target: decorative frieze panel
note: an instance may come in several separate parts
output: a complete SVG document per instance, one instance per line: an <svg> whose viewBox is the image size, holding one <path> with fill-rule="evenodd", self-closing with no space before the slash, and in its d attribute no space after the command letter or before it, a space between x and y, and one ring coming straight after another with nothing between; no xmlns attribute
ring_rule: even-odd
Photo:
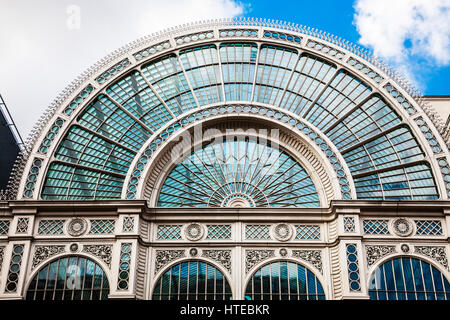
<svg viewBox="0 0 450 320"><path fill-rule="evenodd" d="M246 225L245 228L245 238L249 240L267 240L271 239L270 234L270 225Z"/></svg>
<svg viewBox="0 0 450 320"><path fill-rule="evenodd" d="M344 232L349 233L354 233L355 231L355 221L354 217L343 217Z"/></svg>
<svg viewBox="0 0 450 320"><path fill-rule="evenodd" d="M91 220L90 221L91 225L90 229L89 234L113 234L115 230L115 220L109 219L93 219Z"/></svg>
<svg viewBox="0 0 450 320"><path fill-rule="evenodd" d="M156 238L159 240L178 240L182 239L181 234L181 229L182 225L158 225Z"/></svg>
<svg viewBox="0 0 450 320"><path fill-rule="evenodd" d="M292 257L298 258L309 263L319 270L321 274L323 274L322 259L322 255L320 250L292 250Z"/></svg>
<svg viewBox="0 0 450 320"><path fill-rule="evenodd" d="M18 234L22 234L27 233L29 224L29 218L18 218L17 222L16 233Z"/></svg>
<svg viewBox="0 0 450 320"><path fill-rule="evenodd" d="M32 262L32 266L31 268L32 270L42 262L47 260L51 257L61 253L65 253L65 246L61 245L37 245L39 246L35 246L34 254Z"/></svg>
<svg viewBox="0 0 450 320"><path fill-rule="evenodd" d="M295 228L296 232L296 236L295 239L300 240L319 240L321 235L320 230L320 226L316 225L296 225Z"/></svg>
<svg viewBox="0 0 450 320"><path fill-rule="evenodd" d="M385 256L395 252L395 246L389 245L367 245L366 247L365 245L367 262L369 267L376 263L379 260Z"/></svg>
<svg viewBox="0 0 450 320"><path fill-rule="evenodd" d="M132 232L134 229L134 217L124 217L123 222L123 232Z"/></svg>
<svg viewBox="0 0 450 320"><path fill-rule="evenodd" d="M220 264L231 274L231 250L202 250L202 256L213 260L219 263Z"/></svg>
<svg viewBox="0 0 450 320"><path fill-rule="evenodd" d="M231 225L206 225L207 229L207 234L206 239L211 240L222 240L231 239L231 232L232 228Z"/></svg>
<svg viewBox="0 0 450 320"><path fill-rule="evenodd" d="M449 270L448 262L446 252L446 248L443 246L415 246L415 252L417 253L428 257L445 267L445 269Z"/></svg>
<svg viewBox="0 0 450 320"><path fill-rule="evenodd" d="M245 268L247 274L255 265L256 265L260 263L265 260L275 256L275 250L260 250L255 249L251 250L246 250L245 253Z"/></svg>
<svg viewBox="0 0 450 320"><path fill-rule="evenodd" d="M364 234L371 235L389 235L390 233L388 228L388 224L389 220L375 220L369 219L371 220L363 220L363 228Z"/></svg>
<svg viewBox="0 0 450 320"><path fill-rule="evenodd" d="M443 235L443 230L441 221L437 220L415 220L416 228L416 235L434 236L438 236Z"/></svg>
<svg viewBox="0 0 450 320"><path fill-rule="evenodd" d="M180 258L185 257L185 250L156 250L155 267L155 272L154 270L155 275L157 273L168 264L173 261Z"/></svg>
<svg viewBox="0 0 450 320"><path fill-rule="evenodd" d="M110 268L111 268L112 253L112 245L102 245L98 244L100 245L83 245L82 253L83 252L84 252L95 256L101 260Z"/></svg>
<svg viewBox="0 0 450 320"><path fill-rule="evenodd" d="M7 235L9 231L10 225L10 220L0 220L0 235Z"/></svg>
<svg viewBox="0 0 450 320"><path fill-rule="evenodd" d="M46 220L48 219L44 220L40 220L38 226L38 232L37 230L38 235L63 235L64 233L64 225L66 220L57 219L52 219Z"/></svg>

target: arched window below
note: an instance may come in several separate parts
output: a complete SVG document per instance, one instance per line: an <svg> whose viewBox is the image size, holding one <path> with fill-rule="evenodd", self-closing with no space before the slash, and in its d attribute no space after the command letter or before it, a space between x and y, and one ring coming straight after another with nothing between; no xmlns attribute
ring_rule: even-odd
<svg viewBox="0 0 450 320"><path fill-rule="evenodd" d="M213 266L207 263L199 261L187 261L176 265L165 272L158 280L153 293L153 300L230 300L232 296L230 285L222 273Z"/></svg>
<svg viewBox="0 0 450 320"><path fill-rule="evenodd" d="M83 257L75 256L69 256L54 261L44 266L35 276L30 283L26 296L26 300L104 300L108 298L109 292L109 285L107 277L102 268L93 261Z"/></svg>
<svg viewBox="0 0 450 320"><path fill-rule="evenodd" d="M375 271L371 279L369 286L369 295L372 300L450 300L450 285L448 281L440 271L426 262L418 259L406 257L402 257L388 261L378 267Z"/></svg>
<svg viewBox="0 0 450 320"><path fill-rule="evenodd" d="M245 294L245 299L250 300L325 300L325 296L323 288L320 282L313 272L301 265L291 262L281 261L269 264L256 271L248 282Z"/></svg>

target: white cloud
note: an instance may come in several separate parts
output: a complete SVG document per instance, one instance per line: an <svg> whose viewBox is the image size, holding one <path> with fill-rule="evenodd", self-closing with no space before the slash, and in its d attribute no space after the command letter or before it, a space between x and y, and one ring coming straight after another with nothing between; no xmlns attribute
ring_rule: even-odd
<svg viewBox="0 0 450 320"><path fill-rule="evenodd" d="M244 6L234 0L98 0L94 1L84 0L22 0L18 1L0 0L0 90L21 133L24 138L46 108L62 89L83 71L109 53L121 46L138 38L169 27L199 20L238 16L243 14ZM80 13L77 17L77 7Z"/></svg>
<svg viewBox="0 0 450 320"><path fill-rule="evenodd" d="M356 0L354 22L361 37L359 41L362 45L372 48L376 55L387 60L419 86L421 86L414 77L414 69L423 68L423 63L439 66L450 64L450 0Z"/></svg>

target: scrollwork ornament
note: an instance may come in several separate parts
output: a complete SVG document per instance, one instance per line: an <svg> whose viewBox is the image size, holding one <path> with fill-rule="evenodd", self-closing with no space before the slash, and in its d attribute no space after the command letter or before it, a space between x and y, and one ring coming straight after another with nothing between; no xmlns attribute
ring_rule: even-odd
<svg viewBox="0 0 450 320"><path fill-rule="evenodd" d="M219 263L231 274L231 250L203 250L202 252L202 256L213 260Z"/></svg>
<svg viewBox="0 0 450 320"><path fill-rule="evenodd" d="M292 253L292 257L295 257L307 262L313 265L316 269L320 271L321 275L323 273L322 266L322 258L321 251L319 250L293 250Z"/></svg>
<svg viewBox="0 0 450 320"><path fill-rule="evenodd" d="M83 252L89 253L99 258L110 268L111 268L112 253L112 245L83 245Z"/></svg>
<svg viewBox="0 0 450 320"><path fill-rule="evenodd" d="M275 250L246 250L245 264L246 266L246 273L251 270L254 266L263 261L270 258L275 256Z"/></svg>
<svg viewBox="0 0 450 320"><path fill-rule="evenodd" d="M390 254L395 252L395 246L387 245L371 245L369 246L365 246L366 252L366 257L368 265L368 266L372 266L377 261L383 257Z"/></svg>
<svg viewBox="0 0 450 320"><path fill-rule="evenodd" d="M34 257L33 255L32 269L33 269L42 262L46 260L55 255L66 252L65 251L65 246L57 245L50 245L46 246L36 246L35 248Z"/></svg>
<svg viewBox="0 0 450 320"><path fill-rule="evenodd" d="M415 252L426 256L437 262L443 266L448 270L449 270L448 261L447 259L445 247L441 246L415 246Z"/></svg>
<svg viewBox="0 0 450 320"><path fill-rule="evenodd" d="M165 266L171 262L177 259L181 258L185 256L185 250L156 250L155 267L155 274Z"/></svg>

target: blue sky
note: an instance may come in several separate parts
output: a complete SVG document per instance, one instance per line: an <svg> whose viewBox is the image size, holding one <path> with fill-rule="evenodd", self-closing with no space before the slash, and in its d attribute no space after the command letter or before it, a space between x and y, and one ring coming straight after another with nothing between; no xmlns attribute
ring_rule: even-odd
<svg viewBox="0 0 450 320"><path fill-rule="evenodd" d="M296 23L318 29L335 35L363 47L374 50L373 48L361 45L359 41L361 37L354 22L355 8L354 9L355 0L315 0L279 1L259 0L257 1L240 1L244 4L245 10L243 16L247 17L270 18L276 20L282 20ZM425 95L450 95L450 65L439 65L422 54L417 54L408 57L404 63L409 63L409 72L414 72L414 85L420 89ZM406 76L405 71L393 60L384 58L383 60ZM405 48L411 47L411 40L405 39ZM445 3L450 7L450 1L442 1ZM431 3L435 0L425 0ZM450 32L447 29L447 36ZM381 0L371 0L374 2ZM400 0L390 0L395 2Z"/></svg>
<svg viewBox="0 0 450 320"><path fill-rule="evenodd" d="M249 0L38 0L0 0L0 91L7 104L21 134L26 137L44 111L65 87L81 73L105 56L120 47L139 38L167 28L200 20L240 16L281 20L308 26L328 32L351 42L368 47L386 62L404 74L426 95L450 95L450 0Z"/></svg>

